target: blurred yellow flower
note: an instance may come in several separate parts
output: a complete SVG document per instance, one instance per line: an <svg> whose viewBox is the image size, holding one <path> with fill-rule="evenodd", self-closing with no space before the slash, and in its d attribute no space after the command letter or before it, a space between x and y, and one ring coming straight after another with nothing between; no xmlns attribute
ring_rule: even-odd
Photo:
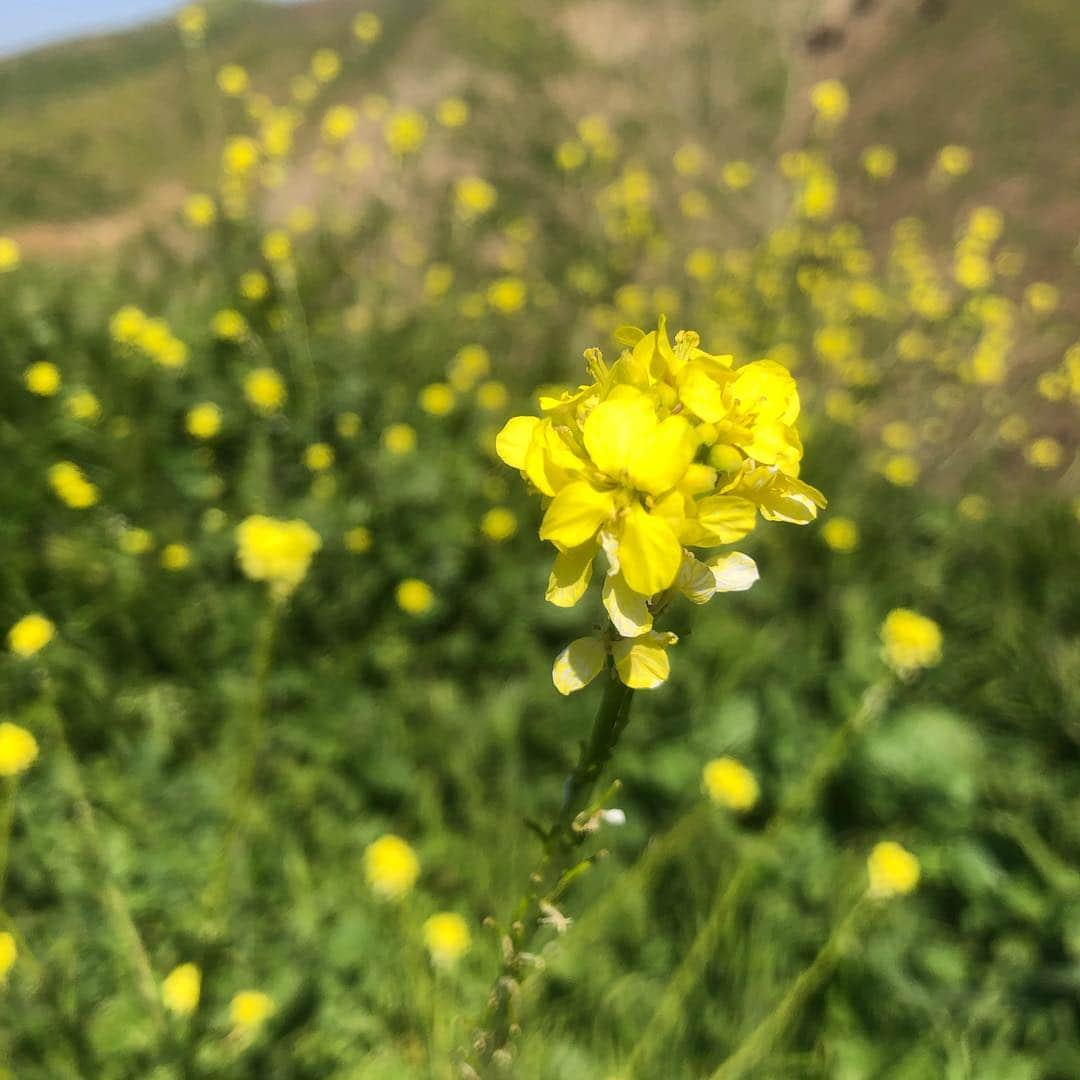
<svg viewBox="0 0 1080 1080"><path fill-rule="evenodd" d="M1040 437L1030 442L1024 449L1024 456L1027 462L1033 467L1044 470L1051 470L1060 466L1064 457L1064 449L1059 441L1051 437Z"/></svg>
<svg viewBox="0 0 1080 1080"><path fill-rule="evenodd" d="M1051 283L1043 282L1035 282L1027 286L1024 293L1024 304L1036 315L1043 316L1051 314L1057 309L1060 299L1060 290Z"/></svg>
<svg viewBox="0 0 1080 1080"><path fill-rule="evenodd" d="M352 23L352 31L357 40L363 44L368 45L373 44L380 37L382 30L382 24L378 15L368 11L357 13Z"/></svg>
<svg viewBox="0 0 1080 1080"><path fill-rule="evenodd" d="M246 92L250 84L249 75L243 67L234 63L224 64L218 71L216 78L217 86L223 94L233 97L240 97Z"/></svg>
<svg viewBox="0 0 1080 1080"><path fill-rule="evenodd" d="M387 834L380 837L367 847L364 853L364 867L366 882L379 899L391 901L400 900L412 890L419 876L420 870L419 861L412 847L404 840L394 834Z"/></svg>
<svg viewBox="0 0 1080 1080"><path fill-rule="evenodd" d="M98 500L98 491L95 485L88 480L80 468L72 462L66 461L51 466L48 471L48 481L55 494L68 506L75 509L86 509L96 504Z"/></svg>
<svg viewBox="0 0 1080 1080"><path fill-rule="evenodd" d="M102 411L100 401L92 392L86 389L82 389L73 392L67 399L65 403L65 409L71 418L84 423L92 423L99 419Z"/></svg>
<svg viewBox="0 0 1080 1080"><path fill-rule="evenodd" d="M706 161L706 155L703 147L699 143L689 142L679 147L675 152L672 161L676 173L684 177L692 177L700 175L704 169Z"/></svg>
<svg viewBox="0 0 1080 1080"><path fill-rule="evenodd" d="M703 786L710 799L717 803L737 812L745 812L753 808L759 797L759 785L753 773L737 760L726 756L710 760L704 767L702 777Z"/></svg>
<svg viewBox="0 0 1080 1080"><path fill-rule="evenodd" d="M167 1010L183 1017L190 1014L198 1007L201 991L201 972L198 966L193 963L184 963L174 968L162 982L162 997Z"/></svg>
<svg viewBox="0 0 1080 1080"><path fill-rule="evenodd" d="M887 481L898 487L909 487L917 483L920 473L920 468L916 459L907 454L897 454L891 456L885 461L882 472Z"/></svg>
<svg viewBox="0 0 1080 1080"><path fill-rule="evenodd" d="M742 160L733 160L725 164L721 170L721 180L726 187L733 191L741 191L750 186L754 178L754 170L750 164Z"/></svg>
<svg viewBox="0 0 1080 1080"><path fill-rule="evenodd" d="M844 84L839 79L831 78L816 83L810 90L810 102L819 119L827 124L835 124L844 119L849 110L849 94Z"/></svg>
<svg viewBox="0 0 1080 1080"><path fill-rule="evenodd" d="M231 1000L229 1010L230 1019L234 1027L244 1032L252 1032L258 1028L267 1020L274 1010L274 1003L271 997L263 992L255 990L245 990L237 993Z"/></svg>
<svg viewBox="0 0 1080 1080"><path fill-rule="evenodd" d="M427 130L427 123L423 116L413 109L397 110L388 120L384 129L384 135L388 146L392 153L401 158L418 151L424 141Z"/></svg>
<svg viewBox="0 0 1080 1080"><path fill-rule="evenodd" d="M145 314L138 308L132 305L126 305L114 313L110 320L109 327L111 337L120 344L132 344L138 339L146 320Z"/></svg>
<svg viewBox="0 0 1080 1080"><path fill-rule="evenodd" d="M587 154L585 146L577 140L565 140L556 147L555 156L555 161L559 169L565 172L573 172L584 164Z"/></svg>
<svg viewBox="0 0 1080 1080"><path fill-rule="evenodd" d="M458 128L466 124L469 118L469 107L465 101L457 97L450 97L439 102L436 108L436 118L439 124L449 129Z"/></svg>
<svg viewBox="0 0 1080 1080"><path fill-rule="evenodd" d="M469 390L476 382L490 371L491 362L489 353L484 346L477 344L468 344L459 349L447 367L448 380L455 389L463 392Z"/></svg>
<svg viewBox="0 0 1080 1080"><path fill-rule="evenodd" d="M936 163L940 171L951 177L960 177L967 173L972 165L972 155L969 148L959 145L951 144L942 147L937 156Z"/></svg>
<svg viewBox="0 0 1080 1080"><path fill-rule="evenodd" d="M321 538L306 522L299 520L281 520L262 515L252 515L241 522L236 529L239 562L244 574L252 580L268 582L274 595L286 596L294 590L307 574L312 557L321 548Z"/></svg>
<svg viewBox="0 0 1080 1080"><path fill-rule="evenodd" d="M17 959L18 950L14 936L10 932L4 931L0 933L0 985L5 982Z"/></svg>
<svg viewBox="0 0 1080 1080"><path fill-rule="evenodd" d="M463 918L455 913L443 912L432 915L424 922L422 931L425 944L434 966L444 969L452 969L471 947L471 934L468 926Z"/></svg>
<svg viewBox="0 0 1080 1080"><path fill-rule="evenodd" d="M418 401L421 409L430 415L437 416L444 416L450 413L455 405L455 393L447 383L434 383L426 386L421 390Z"/></svg>
<svg viewBox="0 0 1080 1080"><path fill-rule="evenodd" d="M875 144L864 148L861 157L861 164L868 176L875 180L888 180L894 175L897 163L897 153L892 147L882 144Z"/></svg>
<svg viewBox="0 0 1080 1080"><path fill-rule="evenodd" d="M55 634L55 626L51 620L38 613L31 613L21 618L9 629L7 637L9 649L18 656L27 657L34 655L52 640Z"/></svg>
<svg viewBox="0 0 1080 1080"><path fill-rule="evenodd" d="M257 270L249 270L242 274L238 283L241 296L246 300L254 303L265 299L269 292L269 281L265 274Z"/></svg>
<svg viewBox="0 0 1080 1080"><path fill-rule="evenodd" d="M331 145L336 145L344 142L354 133L359 123L359 116L356 110L350 106L339 104L328 109L321 120L321 133L324 140Z"/></svg>
<svg viewBox="0 0 1080 1080"><path fill-rule="evenodd" d="M882 899L909 894L917 887L921 873L919 861L914 855L896 842L886 841L875 845L868 859L869 893L873 898Z"/></svg>
<svg viewBox="0 0 1080 1080"><path fill-rule="evenodd" d="M292 254L292 242L289 233L284 230L272 230L263 237L261 244L261 250L264 258L270 263L276 265L288 262Z"/></svg>
<svg viewBox="0 0 1080 1080"><path fill-rule="evenodd" d="M0 274L15 270L21 263L21 253L18 243L10 237L0 236Z"/></svg>
<svg viewBox="0 0 1080 1080"><path fill-rule="evenodd" d="M183 214L189 225L196 228L207 228L215 222L217 215L217 209L214 200L208 195L201 193L197 193L189 196L185 201L183 207Z"/></svg>
<svg viewBox="0 0 1080 1080"><path fill-rule="evenodd" d="M478 405L488 411L498 411L504 408L508 400L508 391L503 383L493 380L483 382L477 389L476 396Z"/></svg>
<svg viewBox="0 0 1080 1080"><path fill-rule="evenodd" d="M258 411L264 414L274 413L284 404L287 394L283 379L273 368L259 367L248 373L244 381L244 394L250 405Z"/></svg>
<svg viewBox="0 0 1080 1080"><path fill-rule="evenodd" d="M304 465L312 472L321 472L329 469L334 465L335 455L333 448L327 443L321 442L309 445L305 448L303 456Z"/></svg>
<svg viewBox="0 0 1080 1080"><path fill-rule="evenodd" d="M456 206L459 215L465 220L470 220L486 213L494 207L498 197L497 192L492 184L480 177L474 176L467 176L456 181L454 189Z"/></svg>
<svg viewBox="0 0 1080 1080"><path fill-rule="evenodd" d="M137 556L146 553L151 547L153 543L153 536L147 529L140 527L125 527L119 535L119 547L127 554Z"/></svg>
<svg viewBox="0 0 1080 1080"><path fill-rule="evenodd" d="M218 434L222 425L222 414L220 408L212 402L203 402L194 406L187 412L185 420L186 430L192 437L205 440L212 438Z"/></svg>
<svg viewBox="0 0 1080 1080"><path fill-rule="evenodd" d="M481 520L481 530L486 537L494 542L499 543L511 538L517 532L517 520L515 515L508 509L504 507L494 507L485 513Z"/></svg>
<svg viewBox="0 0 1080 1080"><path fill-rule="evenodd" d="M194 43L202 39L207 25L207 14L205 8L199 4L189 4L180 9L176 16L176 23L182 35L187 42Z"/></svg>
<svg viewBox="0 0 1080 1080"><path fill-rule="evenodd" d="M372 535L369 529L363 526L355 526L346 531L344 538L346 549L353 554L363 554L371 549L373 541Z"/></svg>
<svg viewBox="0 0 1080 1080"><path fill-rule="evenodd" d="M340 73L342 64L340 55L334 50L329 48L321 48L314 53L310 66L311 73L318 82L325 84L335 80Z"/></svg>
<svg viewBox="0 0 1080 1080"><path fill-rule="evenodd" d="M362 424L361 417L356 413L349 410L338 414L335 421L335 429L340 437L346 439L353 439L359 434Z"/></svg>
<svg viewBox="0 0 1080 1080"><path fill-rule="evenodd" d="M957 509L960 515L974 522L982 522L988 518L990 510L990 503L986 497L976 494L970 494L962 497L957 504Z"/></svg>
<svg viewBox="0 0 1080 1080"><path fill-rule="evenodd" d="M833 516L824 523L821 529L821 535L823 540L829 548L839 553L850 553L857 548L859 540L858 528L855 522L849 518L841 516Z"/></svg>
<svg viewBox="0 0 1080 1080"><path fill-rule="evenodd" d="M192 559L191 550L183 543L174 542L167 545L162 549L160 561L163 568L172 572L179 572L190 566Z"/></svg>
<svg viewBox="0 0 1080 1080"><path fill-rule="evenodd" d="M418 616L425 614L433 607L435 599L432 589L426 582L411 577L399 583L395 591L395 596L397 603L401 610L411 615Z"/></svg>
<svg viewBox="0 0 1080 1080"><path fill-rule="evenodd" d="M410 453L415 449L417 440L415 431L410 425L403 423L396 423L387 427L383 433L382 442L386 450L392 454L398 456Z"/></svg>
<svg viewBox="0 0 1080 1080"><path fill-rule="evenodd" d="M940 628L936 622L909 609L898 608L890 612L882 625L883 657L888 666L904 678L920 670L934 666L940 661L942 648L942 636Z"/></svg>
<svg viewBox="0 0 1080 1080"><path fill-rule="evenodd" d="M521 279L514 277L503 277L492 283L489 287L486 294L488 303L490 307L502 314L512 314L520 310L525 303L527 292L525 284Z"/></svg>
<svg viewBox="0 0 1080 1080"><path fill-rule="evenodd" d="M24 372L24 382L28 390L38 396L47 397L55 395L59 390L62 383L59 367L47 361L39 361L28 366Z"/></svg>
<svg viewBox="0 0 1080 1080"><path fill-rule="evenodd" d="M24 772L31 766L38 756L38 745L33 735L23 727L4 721L0 726L0 776L8 778L19 775Z"/></svg>
<svg viewBox="0 0 1080 1080"><path fill-rule="evenodd" d="M210 325L211 331L219 339L235 342L242 341L248 334L248 322L242 314L234 309L224 309L219 311L212 317Z"/></svg>
<svg viewBox="0 0 1080 1080"><path fill-rule="evenodd" d="M245 177L253 170L260 158L260 149L255 140L247 136L233 136L225 143L222 153L222 168L226 175L232 177Z"/></svg>

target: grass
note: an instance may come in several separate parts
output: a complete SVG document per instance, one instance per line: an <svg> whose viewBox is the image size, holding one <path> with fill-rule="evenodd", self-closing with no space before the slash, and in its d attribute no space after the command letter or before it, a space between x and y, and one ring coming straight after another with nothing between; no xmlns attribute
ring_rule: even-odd
<svg viewBox="0 0 1080 1080"><path fill-rule="evenodd" d="M355 53L341 34L353 6L328 2L307 12L224 8L211 37L212 58L249 64L256 86L276 92L327 42L347 55L332 101L377 91L431 115L438 97L460 92L473 108L464 130L431 129L418 161L388 161L378 124L361 122L369 170L317 172L306 128L286 184L200 234L172 221L85 265L32 258L0 281L0 629L37 610L56 621L58 636L34 661L0 656L0 709L38 738L40 758L18 783L1 914L18 935L19 957L5 984L0 1064L22 1078L459 1076L502 958L502 936L541 847L525 822L551 823L602 693L597 685L563 700L550 685L553 656L605 617L595 592L573 610L543 603L552 552L536 538L541 506L492 454L493 433L545 383L580 381L580 349L599 342L613 359L612 329L674 303L671 320L747 361L789 346L803 398L804 474L860 532L853 552L833 551L820 527L761 523L744 543L763 575L752 590L673 609L672 676L662 689L639 692L607 782L626 824L601 826L582 851L594 856L560 904L569 931L540 930L537 967L522 984L513 1076L547 1079L713 1075L767 1019L865 890L865 855L887 837L918 853L924 877L915 894L880 905L758 1053L750 1077L1067 1078L1080 1074L1079 954L1080 548L1076 543L1075 396L1049 401L1032 387L1078 336L1069 305L1040 320L1023 306L1023 287L1037 271L1069 289L1067 253L1034 238L1068 196L1066 147L1047 147L994 111L1004 97L1059 117L1073 25L1048 39L1049 4L996 8L986 33L1003 52L966 129L945 109L917 125L851 56L852 118L831 142L807 136L836 166L843 210L870 236L878 267L864 274L830 220L800 222L793 255L780 252L793 187L770 164L773 140L794 137L807 69L789 53L781 26L736 6L655 22L650 8L620 4L615 42L603 7L504 5L489 19L466 0L387 13L386 49ZM163 27L7 62L0 71L16 102L0 133L85 133L84 151L62 138L34 166L16 164L1 220L15 223L127 206L160 182L216 190L205 170L219 148L200 142L173 32ZM1017 362L1002 385L981 385L964 364L985 330L976 301L948 282L954 229L1022 163L1028 145L1046 166L1007 218L1005 244L1029 249L1036 264L990 291L1013 309ZM892 688L880 714L825 771L819 755L883 674L878 627L895 606L914 607L942 625L942 664ZM252 512L306 520L323 545L268 637L268 596L237 565L233 528ZM921 319L878 239L916 201L951 305L942 320ZM901 21L878 56L931 73L913 94L920 113L971 25L972 5L954 4L938 27ZM495 410L464 388L447 416L424 413L417 397L468 343L483 344L508 400ZM363 851L388 831L416 847L422 876L401 904L380 903L364 881ZM110 339L110 316L130 303L164 317L189 354L177 371ZM156 1025L139 984L143 950L153 981L192 960L204 973L198 1012ZM702 765L734 755L759 779L761 802L740 817L702 798ZM619 150L569 175L552 166L553 151L588 111L609 115ZM420 927L435 910L462 914L474 944L452 973L431 968ZM296 288L260 256L261 236L298 204L316 211L316 229L294 236ZM885 421L910 421L921 478L908 487L885 480ZM857 148L885 136L902 151L897 185L877 193L856 173ZM244 400L244 375L267 362L283 373L290 399L278 415L259 417ZM978 169L947 189L924 183L936 147L955 136L971 142ZM496 184L498 208L468 228L454 212L453 179L474 172ZM96 507L72 510L48 488L47 469L75 460L101 491ZM609 207L634 168L647 167L653 191L644 236ZM869 372L829 362L814 342L837 323L862 333ZM274 1015L249 1037L228 1019L232 995L248 987L271 994ZM205 399L221 406L224 428L206 444L185 434L186 410ZM758 169L752 189L737 197L715 183L719 164L738 155ZM394 589L411 576L430 583L436 604L421 617L400 610ZM30 395L22 371L43 358L62 369L58 397ZM696 137L710 162L704 179L673 175L672 152ZM505 314L484 297L507 274L526 282L526 306ZM1053 433L1063 445L1059 466L1035 470L1023 456L1033 437ZM220 308L241 309L251 331L237 343L215 338L210 321ZM922 364L896 361L896 337L917 325L934 347ZM871 316L836 298L869 279L890 301ZM519 531L497 544L478 525L493 505L512 510ZM77 387L90 387L103 409L94 423L73 419L66 404ZM416 453L389 453L383 432L403 421L417 430ZM336 452L327 477L312 476L303 452L317 438ZM236 283L252 267L270 278L265 300L243 300ZM705 282L684 267L699 246L719 259ZM435 36L446 51L417 77L412 65ZM430 267L454 269L445 295L424 288ZM160 551L182 541L190 566L168 571ZM358 525L371 530L371 550L351 552L346 537ZM1017 446L999 432L1012 414L1028 425ZM694 189L706 194L703 218L679 210ZM309 349L320 392L313 407L303 371ZM731 52L732 87L710 78ZM130 549L134 527L150 531L148 551ZM703 964L669 990L688 954ZM983 497L982 514L959 509L960 495ZM342 434L343 412L360 416L359 434ZM840 291L806 288L809 270Z"/></svg>

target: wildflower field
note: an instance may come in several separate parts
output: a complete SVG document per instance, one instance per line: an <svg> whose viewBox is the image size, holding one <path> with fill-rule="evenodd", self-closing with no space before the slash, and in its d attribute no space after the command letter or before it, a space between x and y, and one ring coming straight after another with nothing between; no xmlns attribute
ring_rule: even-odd
<svg viewBox="0 0 1080 1080"><path fill-rule="evenodd" d="M0 1078L359 1080L363 1078L1075 1080L1080 1069L1080 13L1072 1L552 0L324 0L291 8L243 1L187 6L163 23L0 62Z"/></svg>

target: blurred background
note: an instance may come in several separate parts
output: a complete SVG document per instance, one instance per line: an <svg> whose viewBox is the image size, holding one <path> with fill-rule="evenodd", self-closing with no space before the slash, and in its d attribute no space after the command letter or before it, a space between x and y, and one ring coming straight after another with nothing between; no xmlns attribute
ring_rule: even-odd
<svg viewBox="0 0 1080 1080"><path fill-rule="evenodd" d="M57 628L40 655L0 660L0 717L35 734L39 760L5 790L0 920L19 946L5 983L0 1062L16 1077L458 1077L500 961L499 936L540 850L525 821L548 822L598 703L597 686L563 700L550 684L552 659L602 618L598 597L569 610L544 603L552 551L537 539L540 505L492 452L507 417L536 411L536 389L579 384L587 346L617 358L619 326L696 328L709 352L783 362L799 380L804 479L827 494L830 508L808 526L763 525L743 543L762 573L753 590L674 610L671 680L640 694L612 771L624 825L603 824L588 850L605 850L565 898L568 933L542 937L543 969L521 990L521 1035L510 1075L532 1078L709 1077L773 1008L865 888L865 854L882 838L902 841L923 863L919 891L878 911L750 1072L749 1077L1070 1079L1080 1075L1080 158L1080 10L1072 0L465 0L170 3L54 1L0 12L0 629L41 611ZM782 830L769 825L883 674L879 625L896 606L932 616L944 634L940 665L900 682ZM265 590L237 566L234 528L253 512L308 521L322 545L268 640ZM365 877L364 850L387 832L409 841L420 877L399 903L382 902ZM762 794L745 814L702 795L702 767L730 755L754 771ZM462 916L472 939L452 969L430 964L423 924L437 910ZM188 961L203 971L199 1008L179 1016L158 984ZM246 1023L233 1006L245 989L269 995L269 1019ZM672 982L711 924L716 930L690 981ZM56 483L60 462L77 466L94 498ZM725 884L751 859L755 870L715 918ZM670 1024L650 1026L659 1000L675 1001ZM248 741L252 702L261 702L261 735Z"/></svg>

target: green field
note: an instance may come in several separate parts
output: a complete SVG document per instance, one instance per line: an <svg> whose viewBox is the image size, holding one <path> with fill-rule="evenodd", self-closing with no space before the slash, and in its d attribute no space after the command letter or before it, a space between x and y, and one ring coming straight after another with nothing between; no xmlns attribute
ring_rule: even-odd
<svg viewBox="0 0 1080 1080"><path fill-rule="evenodd" d="M357 4L327 0L295 9L211 3L204 37L167 24L53 48L0 63L0 632L37 612L56 630L40 649L15 632L0 655L0 720L32 734L38 755L0 726L0 1074L21 1080L416 1077L1067 1080L1080 1075L1080 317L1078 308L1080 19L1067 1L859 5L842 17L808 2L390 3L376 41L353 35ZM637 640L600 600L605 558L576 607L544 601L555 548L541 539L567 484L587 478L592 499L615 499L602 533L658 630L678 635L663 686L626 690L612 661L579 693L557 693L551 664L569 642L596 633L614 657ZM680 558L748 553L761 574L753 588L690 604L669 574L655 590L634 586L634 514L673 523ZM604 451L588 419L620 400L689 440L677 483L646 480L683 451L669 443ZM599 373L602 400L551 411L554 443L519 470L498 431ZM883 648L882 623L900 607L940 626L941 655L898 675ZM599 346L609 366L662 316L725 360L702 360L677 338L677 359L586 370L581 351ZM308 567L283 540L259 566L236 529L254 515L305 522L320 538ZM917 889L868 894L867 857L880 841L902 843L922 868ZM390 833L411 845L420 870L395 899L371 867L371 844ZM695 538L705 498L749 500L753 526ZM706 764L724 757L750 769L759 794L744 807L704 781ZM471 941L440 958L428 918L460 915ZM795 477L828 497L815 521L805 498L769 496ZM251 85L232 98L214 85L222 63L242 64ZM851 105L833 115L811 87L839 76ZM196 964L202 989L184 1008L169 974ZM862 154L873 143L895 149L896 169L868 176ZM841 43L821 54L805 46L825 17L844 29ZM609 760L602 726L631 708ZM661 564L658 535L637 563Z"/></svg>

